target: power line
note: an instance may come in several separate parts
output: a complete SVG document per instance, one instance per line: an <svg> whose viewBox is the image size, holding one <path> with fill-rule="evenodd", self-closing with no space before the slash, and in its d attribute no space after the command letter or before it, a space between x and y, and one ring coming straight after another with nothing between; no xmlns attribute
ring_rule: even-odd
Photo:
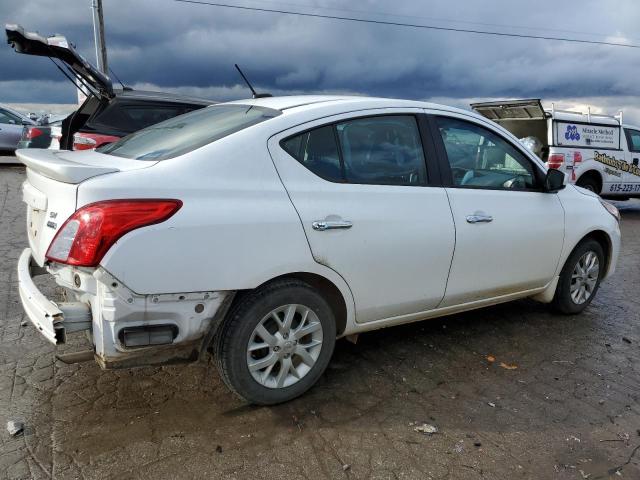
<svg viewBox="0 0 640 480"><path fill-rule="evenodd" d="M266 3L274 5L285 6L299 8L309 8L315 11L326 11L343 12L359 14L365 14L378 16L411 19L416 19L454 24L478 25L484 27L493 27L537 31L556 32L566 34L574 34L593 37L606 37L610 35L599 32L590 32L534 26L524 25L509 25L497 23L478 22L474 21L434 17L419 15L412 15L392 13L387 11L367 11L359 9L355 9L335 7L324 7L316 5L312 5L271 0L250 0L254 3ZM633 37L626 37L631 41L638 40Z"/></svg>
<svg viewBox="0 0 640 480"><path fill-rule="evenodd" d="M199 0L173 0L180 3L204 5L231 9L279 14L306 17L374 24L401 27L465 33L505 37L509 37L555 41L619 47L640 48L640 45L601 41L561 37L543 36L490 31L428 25L397 22L342 16L289 11L285 10L244 6L214 2L210 2Z"/></svg>

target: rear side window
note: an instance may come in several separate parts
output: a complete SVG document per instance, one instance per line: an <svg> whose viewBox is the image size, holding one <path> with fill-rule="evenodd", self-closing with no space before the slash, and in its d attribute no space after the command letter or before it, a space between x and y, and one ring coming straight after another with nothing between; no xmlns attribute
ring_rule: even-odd
<svg viewBox="0 0 640 480"><path fill-rule="evenodd" d="M327 180L334 182L343 182L344 178L338 148L336 141L334 127L332 126L326 126L309 131L286 140L282 144L283 149L317 175Z"/></svg>
<svg viewBox="0 0 640 480"><path fill-rule="evenodd" d="M360 118L317 128L284 140L281 145L287 152L315 174L329 181L349 183L416 186L426 184L427 175L424 153L416 119L411 114Z"/></svg>
<svg viewBox="0 0 640 480"><path fill-rule="evenodd" d="M116 142L97 149L99 152L132 159L157 161L172 158L189 152L239 131L280 115L279 111L267 108L234 104L236 105L216 105L198 110L173 118L138 131Z"/></svg>

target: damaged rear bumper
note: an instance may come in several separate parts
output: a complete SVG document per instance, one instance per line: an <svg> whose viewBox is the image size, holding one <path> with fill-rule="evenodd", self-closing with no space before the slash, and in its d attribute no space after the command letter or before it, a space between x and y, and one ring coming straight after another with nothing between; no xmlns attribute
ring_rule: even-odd
<svg viewBox="0 0 640 480"><path fill-rule="evenodd" d="M27 248L22 253L19 259L17 269L20 298L24 309L30 321L40 332L47 340L54 344L60 344L65 342L65 334L63 324L64 317L62 312L55 303L46 298L40 291L33 281L34 273L43 273L42 268L32 265L32 256L31 249Z"/></svg>
<svg viewBox="0 0 640 480"><path fill-rule="evenodd" d="M33 281L33 277L42 274L47 273L46 270L34 264L31 250L27 248L22 253L19 259L17 271L18 275L19 293L23 307L29 319L32 323L48 341L56 345L66 343L66 333L90 329L92 320L90 307L87 303L79 302L67 302L55 303L44 296Z"/></svg>
<svg viewBox="0 0 640 480"><path fill-rule="evenodd" d="M90 329L95 359L102 368L122 368L190 361L202 358L233 297L233 292L196 292L173 294L158 294L144 295L133 292L103 269L87 270L56 264L49 265L46 270L35 263L31 251L28 247L21 255L18 264L18 275L19 291L23 307L30 321L48 341L56 345L65 343L67 333ZM45 273L53 275L57 284L65 289L66 297L76 301L56 303L47 298L34 283L33 277Z"/></svg>

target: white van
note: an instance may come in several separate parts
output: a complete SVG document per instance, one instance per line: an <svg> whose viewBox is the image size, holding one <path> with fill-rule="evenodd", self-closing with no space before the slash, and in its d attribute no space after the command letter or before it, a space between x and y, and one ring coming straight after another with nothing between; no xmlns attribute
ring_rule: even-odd
<svg viewBox="0 0 640 480"><path fill-rule="evenodd" d="M622 112L614 116L600 115L554 109L543 109L540 99L503 101L470 104L473 109L487 118L494 121L519 138L535 137L541 144L537 153L549 167L559 169L565 172L570 182L604 196L621 200L640 196L640 128L623 124Z"/></svg>

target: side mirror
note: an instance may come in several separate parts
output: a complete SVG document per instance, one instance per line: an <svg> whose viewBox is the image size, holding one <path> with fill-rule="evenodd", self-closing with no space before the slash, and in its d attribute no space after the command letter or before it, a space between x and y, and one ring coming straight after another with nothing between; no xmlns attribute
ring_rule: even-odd
<svg viewBox="0 0 640 480"><path fill-rule="evenodd" d="M544 182L544 191L550 193L554 193L565 188L566 184L566 177L565 173L559 170L555 169L548 169Z"/></svg>

